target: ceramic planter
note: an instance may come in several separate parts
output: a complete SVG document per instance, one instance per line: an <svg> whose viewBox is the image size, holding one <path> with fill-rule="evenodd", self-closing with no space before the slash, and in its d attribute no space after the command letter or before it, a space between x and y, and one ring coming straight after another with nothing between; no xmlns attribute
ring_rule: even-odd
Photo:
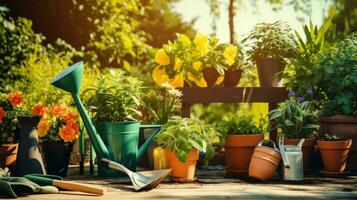
<svg viewBox="0 0 357 200"><path fill-rule="evenodd" d="M255 149L249 167L249 176L258 180L265 181L271 178L274 174L279 166L279 165L281 158L280 152L276 149L275 145L274 143L274 148L263 146L260 145L263 143L259 143L257 147Z"/></svg>
<svg viewBox="0 0 357 200"><path fill-rule="evenodd" d="M220 75L216 69L212 67L207 67L209 68L205 68L202 70L203 76L206 82L208 87L213 87L215 84Z"/></svg>
<svg viewBox="0 0 357 200"><path fill-rule="evenodd" d="M280 87L282 86L281 82L282 78L282 73L279 73L284 70L285 64L284 64L282 59L278 59L266 58L261 57L261 58L256 59L257 68L259 81L261 87Z"/></svg>
<svg viewBox="0 0 357 200"><path fill-rule="evenodd" d="M18 145L17 143L15 144L1 144L0 147L0 168L4 169L6 167L10 169L11 170L13 166L16 161L17 153L18 149Z"/></svg>
<svg viewBox="0 0 357 200"><path fill-rule="evenodd" d="M345 171L346 169L346 165L348 157L352 145L352 141L350 138L349 140L341 141L321 141L319 140L317 141L318 147L320 151L324 166L324 170L328 172L334 172L341 173Z"/></svg>
<svg viewBox="0 0 357 200"><path fill-rule="evenodd" d="M319 122L320 127L319 132L320 137L324 135L322 134L328 133L332 133L343 138L352 139L352 145L350 158L347 164L349 167L353 172L357 172L357 116L341 115L335 115L333 116L320 116L318 120Z"/></svg>
<svg viewBox="0 0 357 200"><path fill-rule="evenodd" d="M264 138L263 134L250 135L227 135L225 139L226 139L225 149L226 167L226 171L229 173L238 175L242 174L247 175L248 173L249 165L255 148Z"/></svg>
<svg viewBox="0 0 357 200"><path fill-rule="evenodd" d="M225 87L236 87L238 85L241 78L242 72L242 70L236 69L229 69L225 71L225 73L223 82Z"/></svg>
<svg viewBox="0 0 357 200"><path fill-rule="evenodd" d="M46 168L48 174L57 175L63 177L65 177L67 174L68 167L71 153L73 148L73 143L43 143L41 146L45 161Z"/></svg>
<svg viewBox="0 0 357 200"><path fill-rule="evenodd" d="M304 172L310 172L311 170L311 162L313 154L314 144L315 144L315 140L310 138L305 138L305 141L302 147L303 160L303 164ZM302 140L300 139L289 139L285 138L284 141L284 145L296 145Z"/></svg>
<svg viewBox="0 0 357 200"><path fill-rule="evenodd" d="M167 149L165 149L167 160L170 169L171 168L172 169L171 174L172 177L178 180L194 180L195 176L195 174L196 164L199 157L198 150L196 149L192 149L190 153L188 155L185 163L182 163L176 156L173 152Z"/></svg>

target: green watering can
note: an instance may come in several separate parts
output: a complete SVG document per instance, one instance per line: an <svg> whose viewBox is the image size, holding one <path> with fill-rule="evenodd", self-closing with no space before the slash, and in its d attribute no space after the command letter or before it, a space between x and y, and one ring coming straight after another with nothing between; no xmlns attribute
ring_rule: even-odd
<svg viewBox="0 0 357 200"><path fill-rule="evenodd" d="M99 159L106 158L122 164L126 167L133 171L136 171L136 163L152 143L154 136L159 132L161 125L140 125L140 122L106 122L96 123L96 128L93 124L81 101L79 96L84 66L82 60L70 66L54 78L51 82L52 85L71 93L89 136L94 149ZM138 150L139 128L155 128L155 132L150 136L142 146ZM123 176L124 174L118 172L101 166L99 166L99 174L103 176ZM98 135L97 129L99 131Z"/></svg>

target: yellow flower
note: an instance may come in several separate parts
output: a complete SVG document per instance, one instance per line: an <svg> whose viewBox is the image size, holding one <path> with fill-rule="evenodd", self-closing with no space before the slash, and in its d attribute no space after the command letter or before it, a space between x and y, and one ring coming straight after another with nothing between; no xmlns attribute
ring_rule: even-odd
<svg viewBox="0 0 357 200"><path fill-rule="evenodd" d="M170 58L163 49L160 49L156 52L155 57L155 62L159 64L160 65L166 65L170 64Z"/></svg>
<svg viewBox="0 0 357 200"><path fill-rule="evenodd" d="M200 61L196 61L193 63L193 67L196 71L200 71L202 66L202 63Z"/></svg>
<svg viewBox="0 0 357 200"><path fill-rule="evenodd" d="M224 79L224 76L219 76L215 83L215 85L218 85L222 83Z"/></svg>
<svg viewBox="0 0 357 200"><path fill-rule="evenodd" d="M233 45L230 45L226 47L224 51L223 55L226 60L227 64L230 66L234 64L238 49L237 47Z"/></svg>
<svg viewBox="0 0 357 200"><path fill-rule="evenodd" d="M199 33L197 33L193 41L195 45L197 50L202 54L200 55L206 55L208 52L208 37L205 35L203 35Z"/></svg>
<svg viewBox="0 0 357 200"><path fill-rule="evenodd" d="M196 82L194 83L199 87L207 87L207 83L205 81L203 77L202 76L200 80L199 80L193 76L193 75L190 71L189 73L188 71L187 76L190 81Z"/></svg>
<svg viewBox="0 0 357 200"><path fill-rule="evenodd" d="M173 88L183 87L184 83L184 81L182 77L178 75L177 74L174 78L169 80L169 84L173 86Z"/></svg>
<svg viewBox="0 0 357 200"><path fill-rule="evenodd" d="M173 69L175 70L173 71L179 71L180 70L183 63L183 62L180 58L176 58L175 60L175 64Z"/></svg>
<svg viewBox="0 0 357 200"><path fill-rule="evenodd" d="M161 85L161 84L166 82L170 79L169 78L167 74L164 67L156 66L158 67L155 67L152 73L153 80L155 81L157 85ZM161 68L163 69L160 69Z"/></svg>

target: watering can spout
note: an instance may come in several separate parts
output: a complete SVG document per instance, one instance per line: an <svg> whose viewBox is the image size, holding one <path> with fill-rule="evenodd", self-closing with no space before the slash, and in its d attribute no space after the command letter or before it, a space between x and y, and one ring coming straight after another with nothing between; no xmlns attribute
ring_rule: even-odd
<svg viewBox="0 0 357 200"><path fill-rule="evenodd" d="M140 161L139 160L144 154L153 142L155 135L160 131L161 125L141 125L141 128L146 129L155 129L151 135L147 138L145 142L138 150L136 157L136 162Z"/></svg>

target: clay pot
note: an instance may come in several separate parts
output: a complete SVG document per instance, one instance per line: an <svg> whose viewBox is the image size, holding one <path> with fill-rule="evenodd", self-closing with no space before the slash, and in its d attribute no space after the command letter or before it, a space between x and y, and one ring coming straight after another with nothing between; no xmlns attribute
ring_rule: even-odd
<svg viewBox="0 0 357 200"><path fill-rule="evenodd" d="M341 141L321 141L319 140L317 141L318 147L320 151L324 166L324 170L328 172L344 172L346 168L347 158L348 160L348 155L352 145L352 141L350 138L349 140Z"/></svg>
<svg viewBox="0 0 357 200"><path fill-rule="evenodd" d="M225 139L226 139L225 149L226 167L226 172L239 175L242 174L248 174L249 165L255 148L258 144L258 143L264 139L264 134L253 134L251 135L227 135Z"/></svg>
<svg viewBox="0 0 357 200"><path fill-rule="evenodd" d="M311 170L311 161L313 153L314 143L315 145L315 140L310 138L305 138L305 141L302 147L303 161L303 167L305 172L307 172ZM284 145L296 145L302 140L300 139L289 139L285 138L284 141Z"/></svg>
<svg viewBox="0 0 357 200"><path fill-rule="evenodd" d="M249 170L249 177L250 177L263 181L265 181L271 178L274 174L279 166L279 165L281 158L280 152L275 148L275 143L273 148L258 145L255 149L250 163Z"/></svg>
<svg viewBox="0 0 357 200"><path fill-rule="evenodd" d="M0 147L0 168L4 169L6 167L10 169L11 170L13 166L16 161L17 153L18 149L18 145L17 143L15 144L1 144Z"/></svg>
<svg viewBox="0 0 357 200"><path fill-rule="evenodd" d="M165 149L165 151L169 167L170 168L172 169L171 174L171 176L175 178L186 179L194 179L195 175L196 164L199 156L198 151L197 149L192 149L188 155L185 163L183 163L176 157L175 153L174 153L168 149Z"/></svg>
<svg viewBox="0 0 357 200"><path fill-rule="evenodd" d="M348 167L353 171L351 172L357 172L357 116L341 115L335 115L333 116L320 116L318 120L319 122L320 127L319 131L319 135L322 136L327 133L327 134L331 133L341 137L343 138L352 139L351 157L350 158L347 163Z"/></svg>
<svg viewBox="0 0 357 200"><path fill-rule="evenodd" d="M63 177L67 176L68 167L71 153L73 149L73 143L44 143L41 145L44 157L46 167L47 171L48 174L57 175Z"/></svg>
<svg viewBox="0 0 357 200"><path fill-rule="evenodd" d="M261 58L256 59L257 68L260 87L281 87L282 85L281 81L282 79L282 73L279 73L284 70L285 66L285 64L282 59L278 59L266 58L261 57Z"/></svg>
<svg viewBox="0 0 357 200"><path fill-rule="evenodd" d="M242 74L242 70L236 69L229 69L225 71L225 74L223 82L225 87L236 87L238 84L240 80Z"/></svg>
<svg viewBox="0 0 357 200"><path fill-rule="evenodd" d="M220 75L215 68L211 67L207 67L209 68L205 68L202 70L203 76L206 82L208 87L213 87L215 84L217 80Z"/></svg>

